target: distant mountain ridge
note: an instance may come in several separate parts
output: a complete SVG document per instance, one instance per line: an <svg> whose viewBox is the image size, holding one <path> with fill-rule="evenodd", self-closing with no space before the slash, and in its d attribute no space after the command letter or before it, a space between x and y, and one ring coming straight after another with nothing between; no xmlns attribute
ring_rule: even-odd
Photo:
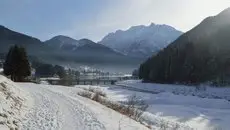
<svg viewBox="0 0 230 130"><path fill-rule="evenodd" d="M52 49L50 48L49 47L44 45L39 39L29 36L28 36L24 34L13 31L5 27L0 25L0 53L7 53L9 48L14 45L16 44L20 46L24 46L28 51L28 52L30 55L45 54L47 51L48 50Z"/></svg>
<svg viewBox="0 0 230 130"><path fill-rule="evenodd" d="M91 49L96 49L97 51L102 50L104 49L112 52L113 53L118 53L112 50L112 49L100 44L98 44L88 39L84 39L76 40L72 38L66 36L60 35L58 36L56 36L52 38L51 39L44 42L47 45L51 47L55 47L53 48L69 51L78 51L80 47L81 48L82 48L86 46L90 46L93 48Z"/></svg>
<svg viewBox="0 0 230 130"><path fill-rule="evenodd" d="M112 49L100 44L98 44L88 39L84 39L76 40L72 38L66 36L62 36L61 35L57 36L53 37L55 38L51 38L51 39L44 42L47 45L53 48L59 49L65 51L67 51L73 53L77 53L82 52L80 53L86 52L91 54L93 53L97 53L96 55L100 53L108 53L108 55L111 54L123 56L125 56L119 53L118 53L113 50Z"/></svg>
<svg viewBox="0 0 230 130"><path fill-rule="evenodd" d="M60 35L44 42L44 44L45 44L53 48L55 48L64 52L63 55L66 55L66 57L75 57L75 61L77 62L92 63L98 62L103 63L113 63L120 62L120 64L125 63L133 63L131 62L136 61L140 62L140 60L138 59L134 59L126 56L122 54L117 52L112 49L101 44L96 43L88 39L84 39L76 40L72 38L66 36L62 36Z"/></svg>
<svg viewBox="0 0 230 130"><path fill-rule="evenodd" d="M230 7L217 15L209 17L205 19L198 25L191 30L187 32L181 36L176 40L161 51L155 56L149 59L140 66L140 78L149 81L163 83L199 83L204 82L211 81L223 84L227 82L230 83L230 36L229 38L230 30Z"/></svg>
<svg viewBox="0 0 230 130"><path fill-rule="evenodd" d="M152 24L149 26L135 26L126 31L117 31L116 33L112 33L107 36L100 43L96 43L88 39L83 39L77 40L66 36L60 35L54 37L49 40L43 42L36 38L20 33L11 30L3 26L0 26L0 55L7 53L10 46L15 45L24 46L27 50L29 55L45 61L51 62L56 61L60 61L95 64L99 63L112 64L135 64L137 65L150 56L153 52L157 52L168 44L178 36L182 33L169 26L165 25L158 25ZM104 41L108 41L106 39L114 41L121 44L114 44L112 41L110 47L106 42L104 45ZM117 41L124 39L129 42L119 42ZM161 40L155 39L155 37L160 37L165 40ZM132 40L134 35L135 36L134 40L129 41L130 37ZM130 35L128 36L126 35L127 31ZM114 37L114 36L118 34L118 37ZM153 43L160 43L158 44L151 44ZM150 41L153 40L153 42Z"/></svg>
<svg viewBox="0 0 230 130"><path fill-rule="evenodd" d="M14 45L17 45L25 47L30 57L44 61L49 63L72 62L80 63L95 64L137 64L141 62L139 61L141 60L128 57L109 48L103 45L99 44L96 43L88 39L75 40L75 39L69 37L63 36L57 36L51 39L44 42L43 42L36 38L20 33L11 30L3 26L0 26L0 53L1 57L8 52L9 48Z"/></svg>
<svg viewBox="0 0 230 130"><path fill-rule="evenodd" d="M129 56L134 57L148 58L149 57L154 53L156 53L165 47L172 42L182 34L182 32L177 30L174 28L170 26L166 25L157 25L153 23L151 25L147 26L142 25L138 26L134 26L125 31L119 30L118 30L114 33L110 33L102 39L99 43L109 47L117 51Z"/></svg>

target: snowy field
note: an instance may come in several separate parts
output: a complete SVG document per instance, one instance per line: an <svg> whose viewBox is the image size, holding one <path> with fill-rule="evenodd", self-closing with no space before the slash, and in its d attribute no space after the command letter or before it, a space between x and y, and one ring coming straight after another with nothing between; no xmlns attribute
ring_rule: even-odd
<svg viewBox="0 0 230 130"><path fill-rule="evenodd" d="M172 126L176 126L181 129L212 130L229 130L230 124L228 123L230 119L230 102L227 100L225 100L229 89L227 88L214 88L206 87L206 91L199 91L194 88L186 86L169 85L149 84L144 84L137 81L126 81L117 83L122 86L97 86L102 90L107 93L107 97L114 101L122 102L128 100L129 96L135 95L143 99L149 106L148 110L143 116L143 120L154 126L160 127L167 124L169 128ZM96 86L75 86L78 87L98 87ZM216 95L223 98L214 99ZM200 95L205 94L205 97ZM223 95L220 93L223 92Z"/></svg>
<svg viewBox="0 0 230 130"><path fill-rule="evenodd" d="M77 93L83 90L82 88L99 88L103 90L111 101L122 102L127 101L133 94L145 101L150 106L141 118L141 121L151 125L153 130L172 130L172 128L179 130L188 130L192 129L197 130L229 130L230 124L228 123L230 119L230 103L227 99L228 88L216 88L206 87L206 90L201 91L191 87L178 85L143 84L138 81L130 81L120 82L116 85L110 86L98 86L80 85L73 87L57 86L44 84L22 83L15 83L0 75L0 130L9 130L14 128L24 130L147 130L148 128L135 121L100 104L89 99L78 96ZM206 94L205 97L201 97L202 92ZM215 98L215 96L222 97L220 98Z"/></svg>
<svg viewBox="0 0 230 130"><path fill-rule="evenodd" d="M157 93L165 92L169 92L178 95L184 95L197 96L202 98L221 99L225 99L230 101L230 87L218 87L220 88L214 87L210 87L207 85L194 86L178 85L159 84L145 83L141 83L141 81L139 80L128 80L126 81L122 81L117 83L117 85L134 88L146 91ZM200 87L202 89L197 89Z"/></svg>

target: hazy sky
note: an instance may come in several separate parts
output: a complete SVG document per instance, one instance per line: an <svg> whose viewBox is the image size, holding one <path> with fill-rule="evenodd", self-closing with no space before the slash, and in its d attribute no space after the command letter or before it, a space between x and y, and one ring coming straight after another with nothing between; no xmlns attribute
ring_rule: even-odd
<svg viewBox="0 0 230 130"><path fill-rule="evenodd" d="M138 25L149 25L151 22L159 24L168 24L182 31L187 31L199 23L208 16L216 15L227 7L230 7L230 0L0 0L0 24L12 29L38 38L42 40L46 40L56 35L61 35L59 34L70 36L77 39L84 38L88 38L97 41L110 32L114 32L118 29L127 29L131 26Z"/></svg>

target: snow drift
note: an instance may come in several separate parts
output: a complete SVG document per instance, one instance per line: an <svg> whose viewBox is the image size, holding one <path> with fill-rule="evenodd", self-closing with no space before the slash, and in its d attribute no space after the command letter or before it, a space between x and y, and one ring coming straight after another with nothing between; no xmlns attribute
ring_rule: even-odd
<svg viewBox="0 0 230 130"><path fill-rule="evenodd" d="M26 112L26 110L29 106L29 94L26 92L22 90L10 80L5 77L1 75L0 76L0 129L3 130L20 129L22 119Z"/></svg>

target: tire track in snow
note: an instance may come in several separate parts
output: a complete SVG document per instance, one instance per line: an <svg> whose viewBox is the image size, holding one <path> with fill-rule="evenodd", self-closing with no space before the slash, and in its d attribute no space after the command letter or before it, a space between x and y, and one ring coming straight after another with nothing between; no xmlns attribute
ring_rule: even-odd
<svg viewBox="0 0 230 130"><path fill-rule="evenodd" d="M53 130L103 130L105 129L104 125L99 122L92 112L85 107L84 104L79 103L77 100L72 99L68 97L63 94L54 92L44 88L45 87L38 87L32 86L34 87L28 86L30 87L25 87L32 95L34 99L34 106L32 110L27 115L27 120L24 120L23 124L23 128L26 130L48 130L46 129Z"/></svg>

